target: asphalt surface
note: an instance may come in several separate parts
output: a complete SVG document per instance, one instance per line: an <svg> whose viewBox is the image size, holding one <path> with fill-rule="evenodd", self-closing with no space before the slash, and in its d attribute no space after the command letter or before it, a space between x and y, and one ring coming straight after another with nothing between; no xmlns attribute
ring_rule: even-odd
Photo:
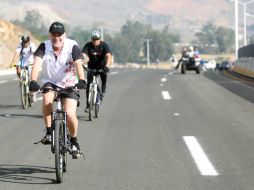
<svg viewBox="0 0 254 190"><path fill-rule="evenodd" d="M54 169L54 156L50 151L50 146L32 144L44 136L43 125L41 113L41 100L37 101L34 107L23 110L20 103L18 83L14 75L0 76L0 124L0 190L58 189L115 190L245 190L252 190L254 186L254 109L253 102L254 88L241 82L226 76L219 72L206 72L198 75L193 72L188 72L184 75L163 70L122 69L112 70L108 78L107 96L101 106L100 117L90 122L87 115L84 111L85 97L83 92L81 96L81 105L78 109L79 125L79 140L86 159L73 160L69 156L68 163L68 171L64 175L64 181L61 185L56 183Z"/></svg>

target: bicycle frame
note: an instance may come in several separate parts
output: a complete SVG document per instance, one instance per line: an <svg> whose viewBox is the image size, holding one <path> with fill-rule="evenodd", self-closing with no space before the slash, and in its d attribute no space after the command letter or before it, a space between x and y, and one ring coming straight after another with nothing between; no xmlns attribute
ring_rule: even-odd
<svg viewBox="0 0 254 190"><path fill-rule="evenodd" d="M20 80L21 82L25 82L25 84L28 84L29 78L29 68L25 67L22 67L21 70L20 76Z"/></svg>
<svg viewBox="0 0 254 190"><path fill-rule="evenodd" d="M89 86L88 103L89 101L89 119L91 122L92 118L92 113L94 109L95 113L95 117L98 117L99 107L100 102L101 98L100 90L99 85L99 74L100 72L104 72L101 68L100 70L92 69L91 69L87 71L89 71L93 73L93 79Z"/></svg>
<svg viewBox="0 0 254 190"><path fill-rule="evenodd" d="M64 144L63 144L66 149L67 145L67 137L68 131L67 127L66 114L67 114L63 108L62 101L60 97L56 97L55 101L56 103L56 110L51 113L51 120L52 124L51 133L52 141L51 146L52 144L51 149L52 153L54 153L54 132L55 128L54 124L55 120L61 120L63 122L64 140Z"/></svg>
<svg viewBox="0 0 254 190"><path fill-rule="evenodd" d="M94 106L96 104L96 100L98 92L99 77L98 73L96 76L94 74L92 83L90 83L89 90L89 96L88 98L90 103L91 98L91 94L92 90L94 93L93 100L92 102Z"/></svg>
<svg viewBox="0 0 254 190"><path fill-rule="evenodd" d="M100 93L99 82L99 73L104 72L102 69L96 70L98 69L89 69L90 72L93 72L93 79L91 83L90 82L89 90L89 94L88 99L90 103L91 98L91 94L92 90L94 93L94 97L93 102L94 106L97 102L97 98L98 92L100 96L101 91Z"/></svg>

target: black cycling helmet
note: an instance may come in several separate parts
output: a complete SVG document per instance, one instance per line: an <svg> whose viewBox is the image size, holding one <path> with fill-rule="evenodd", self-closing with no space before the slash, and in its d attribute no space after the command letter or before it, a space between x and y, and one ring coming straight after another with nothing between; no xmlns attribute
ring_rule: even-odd
<svg viewBox="0 0 254 190"><path fill-rule="evenodd" d="M21 41L23 45L24 44L30 41L30 37L26 35L24 35L21 37Z"/></svg>
<svg viewBox="0 0 254 190"><path fill-rule="evenodd" d="M91 39L93 40L97 40L101 39L101 35L99 31L93 31L91 34Z"/></svg>

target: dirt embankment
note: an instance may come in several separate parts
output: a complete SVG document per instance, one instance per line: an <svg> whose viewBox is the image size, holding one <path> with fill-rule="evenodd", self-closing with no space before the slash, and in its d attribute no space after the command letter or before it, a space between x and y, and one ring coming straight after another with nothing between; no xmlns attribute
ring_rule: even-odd
<svg viewBox="0 0 254 190"><path fill-rule="evenodd" d="M9 22L5 20L0 19L0 69L4 69L9 67L11 63L13 55L14 55L16 48L20 41L20 36L23 35L29 35L34 43L36 44L37 46L39 42L31 36L31 33L21 28L16 26Z"/></svg>

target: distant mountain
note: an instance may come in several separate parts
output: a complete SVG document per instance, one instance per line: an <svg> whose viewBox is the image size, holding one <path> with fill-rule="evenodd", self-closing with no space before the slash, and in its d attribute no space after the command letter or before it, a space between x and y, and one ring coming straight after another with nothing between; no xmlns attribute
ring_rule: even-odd
<svg viewBox="0 0 254 190"><path fill-rule="evenodd" d="M14 19L23 19L27 10L37 9L45 19L46 26L49 26L51 22L57 20L66 22L72 27L79 25L85 28L89 28L93 26L102 26L106 30L112 32L119 31L121 26L125 23L127 19L132 20L137 20L142 22L151 24L155 28L160 29L167 26L181 34L184 40L192 38L194 33L199 30L204 23L208 21L214 21L215 24L230 27L234 27L234 3L227 0L144 0L105 0L101 1L81 0L5 0L1 0L0 13L0 18L9 20Z"/></svg>

